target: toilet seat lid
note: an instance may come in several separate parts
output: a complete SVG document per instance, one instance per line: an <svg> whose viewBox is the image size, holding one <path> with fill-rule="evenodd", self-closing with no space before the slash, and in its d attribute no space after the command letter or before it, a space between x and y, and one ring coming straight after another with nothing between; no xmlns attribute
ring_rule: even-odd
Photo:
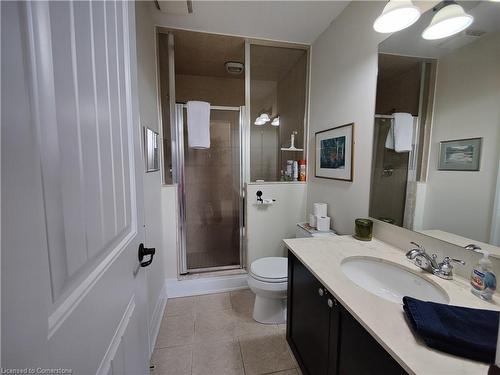
<svg viewBox="0 0 500 375"><path fill-rule="evenodd" d="M268 280L273 282L286 281L287 277L287 266L288 262L286 257L267 257L258 259L251 263L250 272L259 279L264 280L262 281Z"/></svg>

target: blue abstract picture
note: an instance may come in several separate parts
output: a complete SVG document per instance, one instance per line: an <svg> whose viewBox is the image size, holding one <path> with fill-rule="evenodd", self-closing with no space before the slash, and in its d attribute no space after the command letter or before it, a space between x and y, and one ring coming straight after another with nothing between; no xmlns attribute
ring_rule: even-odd
<svg viewBox="0 0 500 375"><path fill-rule="evenodd" d="M320 168L337 169L345 169L345 154L346 136L342 136L338 137L321 140L320 161Z"/></svg>

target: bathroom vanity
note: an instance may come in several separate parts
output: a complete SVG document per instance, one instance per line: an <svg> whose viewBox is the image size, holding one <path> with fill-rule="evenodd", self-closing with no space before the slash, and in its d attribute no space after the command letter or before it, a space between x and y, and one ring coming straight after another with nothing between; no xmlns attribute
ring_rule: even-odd
<svg viewBox="0 0 500 375"><path fill-rule="evenodd" d="M304 373L315 374L358 374L365 373L388 374L403 374L407 372L391 357L338 301L308 269L290 252L288 258L289 279L287 340L301 366Z"/></svg>
<svg viewBox="0 0 500 375"><path fill-rule="evenodd" d="M452 280L444 280L425 273L407 260L403 251L375 239L370 242L357 241L350 236L338 236L329 238L288 239L284 241L288 248L288 281L287 340L304 374L318 375L327 374L426 374L430 373L449 374L488 374L488 365L430 349L412 332L405 319L402 304L379 296L352 281L346 274L346 259L373 259L400 269L441 291L450 304L493 310L500 310L497 296L491 304L472 296L467 281L456 277Z"/></svg>

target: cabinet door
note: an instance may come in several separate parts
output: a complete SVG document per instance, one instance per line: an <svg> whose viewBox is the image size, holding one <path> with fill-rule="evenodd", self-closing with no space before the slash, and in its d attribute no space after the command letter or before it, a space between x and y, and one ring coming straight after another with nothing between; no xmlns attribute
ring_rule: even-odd
<svg viewBox="0 0 500 375"><path fill-rule="evenodd" d="M334 375L338 374L338 357L340 345L339 343L340 329L340 316L341 306L331 295L328 302L331 307L330 318L329 350L329 354L328 375Z"/></svg>
<svg viewBox="0 0 500 375"><path fill-rule="evenodd" d="M404 370L383 348L350 314L345 308L340 307L340 323L338 361L338 374L343 375L349 375L353 374L360 375L377 374L392 375L407 374Z"/></svg>
<svg viewBox="0 0 500 375"><path fill-rule="evenodd" d="M331 309L328 305L328 298L323 287L302 263L289 252L289 270L287 335L287 339L304 373L312 375L328 375L329 350L330 316Z"/></svg>

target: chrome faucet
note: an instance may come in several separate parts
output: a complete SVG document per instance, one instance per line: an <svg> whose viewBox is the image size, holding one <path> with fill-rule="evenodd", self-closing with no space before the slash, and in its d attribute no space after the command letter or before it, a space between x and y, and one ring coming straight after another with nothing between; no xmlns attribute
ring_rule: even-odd
<svg viewBox="0 0 500 375"><path fill-rule="evenodd" d="M453 266L451 263L453 262L465 265L465 262L461 260L448 257L445 257L442 262L438 263L436 254L429 255L426 251L425 248L414 242L410 243L417 247L409 250L406 254L407 259L422 269L439 277L445 279L449 280L453 279Z"/></svg>

